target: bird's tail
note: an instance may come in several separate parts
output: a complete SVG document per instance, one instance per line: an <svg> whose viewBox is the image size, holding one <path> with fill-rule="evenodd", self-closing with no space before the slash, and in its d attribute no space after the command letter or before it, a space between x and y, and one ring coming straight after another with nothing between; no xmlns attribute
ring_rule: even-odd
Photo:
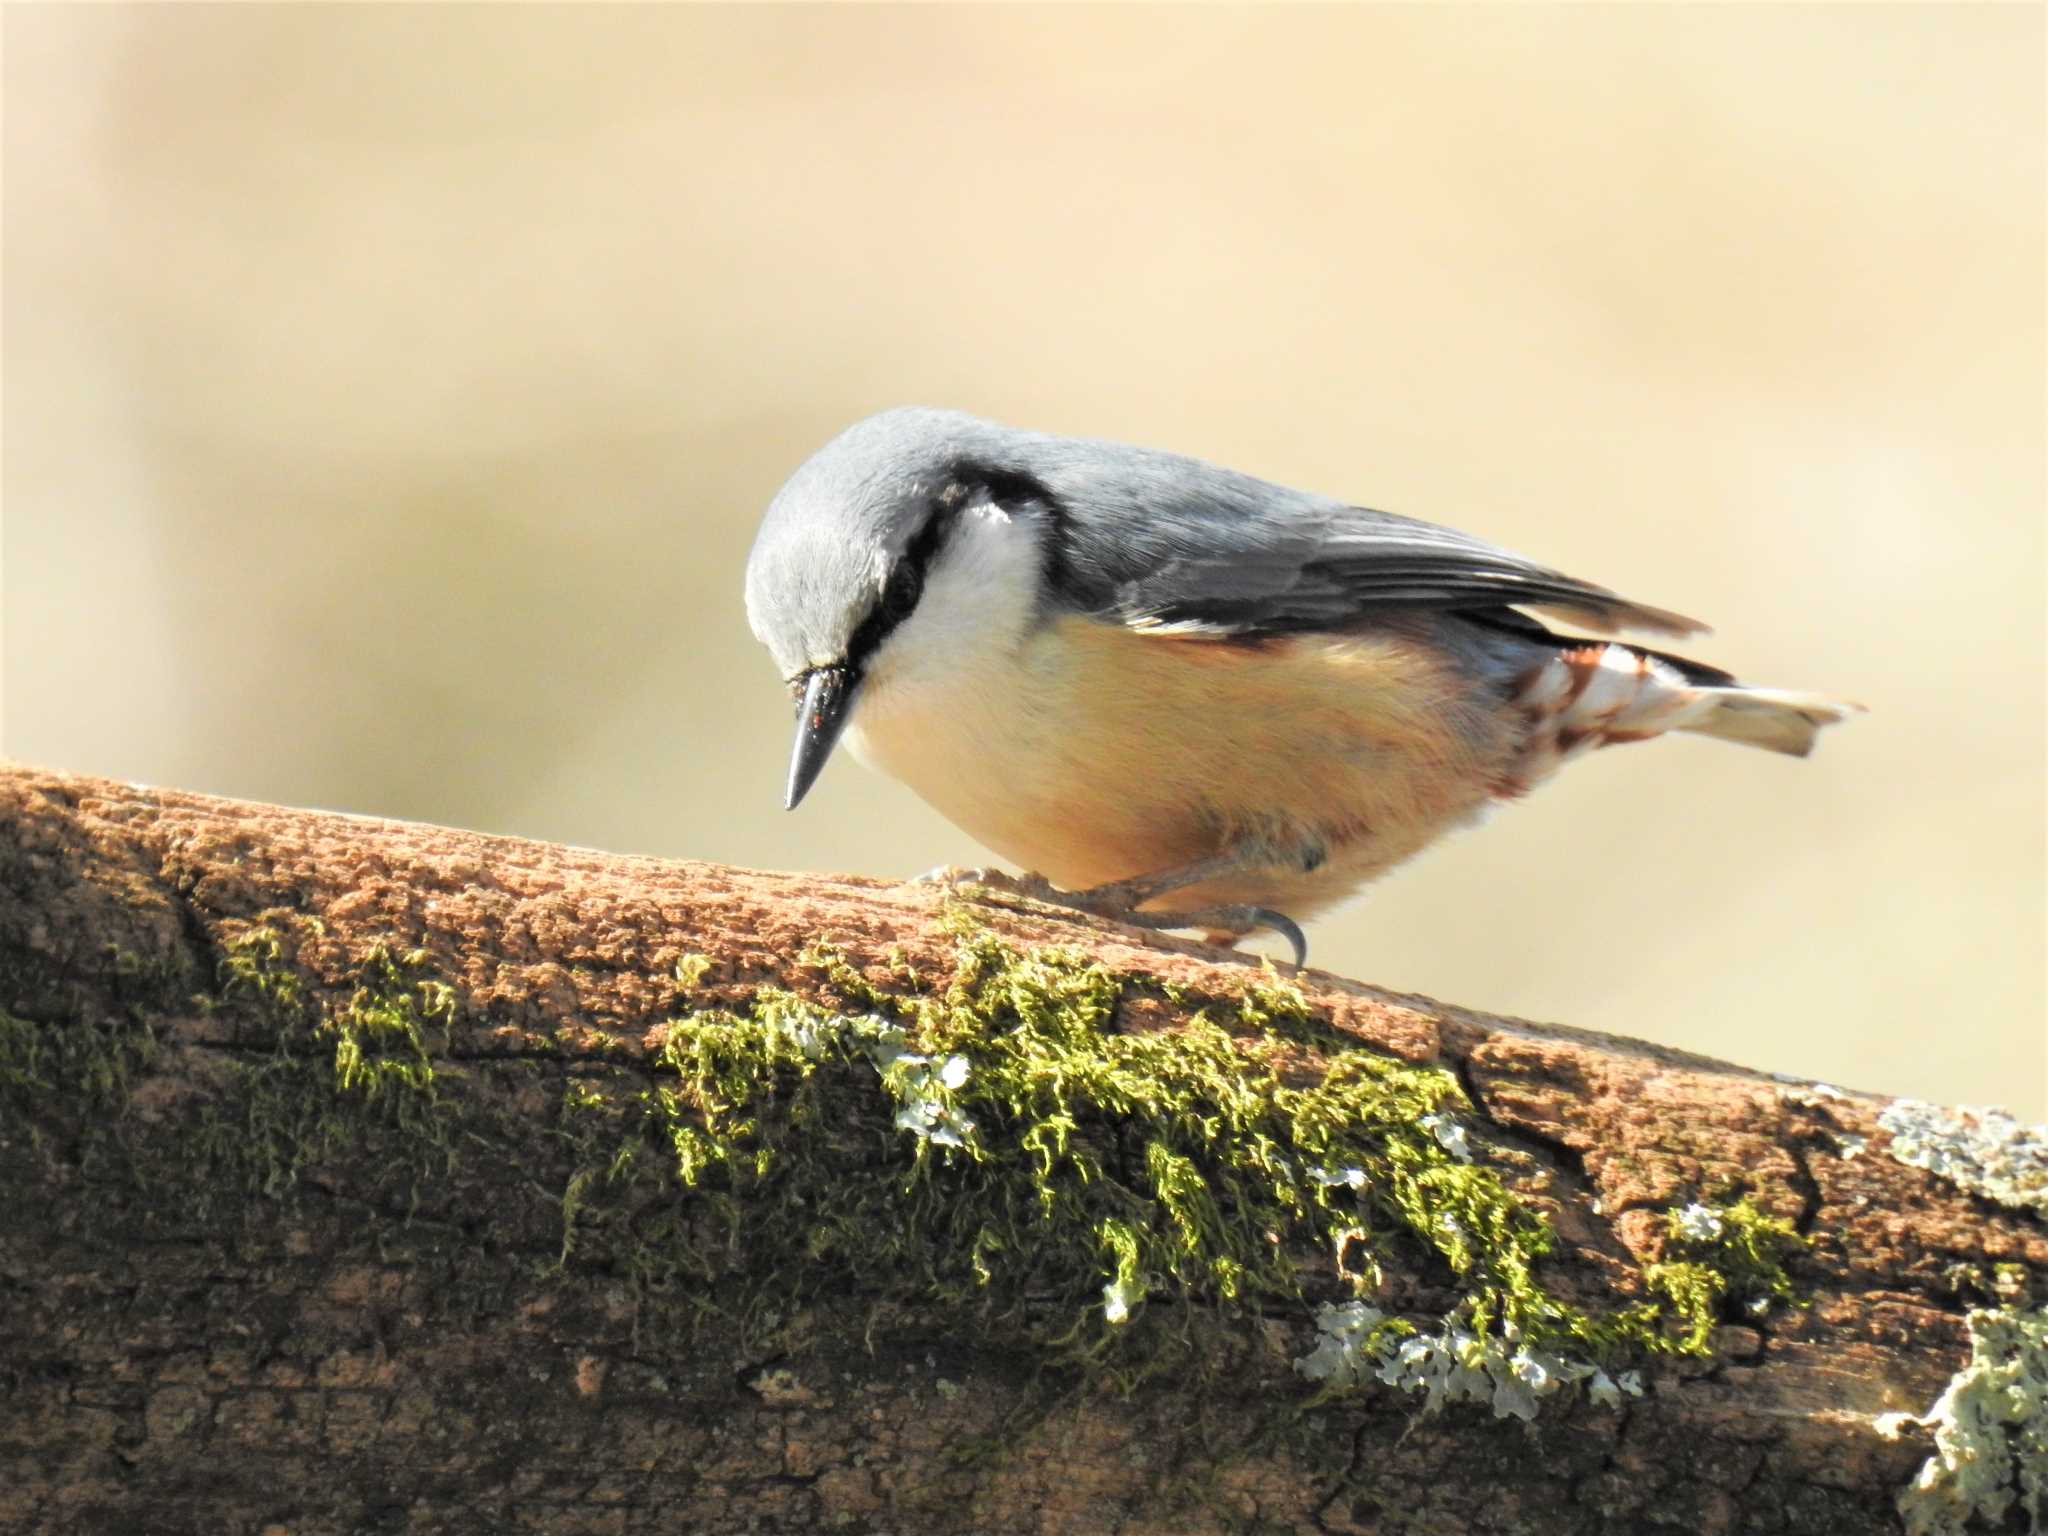
<svg viewBox="0 0 2048 1536"><path fill-rule="evenodd" d="M1809 755L1823 726L1842 722L1862 707L1812 693L1751 687L1735 684L1694 690L1707 708L1695 719L1674 727L1688 732L1733 741L1799 757Z"/></svg>
<svg viewBox="0 0 2048 1536"><path fill-rule="evenodd" d="M1674 731L1706 735L1800 757L1812 751L1819 730L1861 711L1861 706L1809 693L1750 687L1725 672L1675 656L1617 642L1591 641L1561 646L1518 678L1513 699L1530 725L1525 751L1503 792L1513 794L1533 786L1567 758L1594 747L1644 739Z"/></svg>

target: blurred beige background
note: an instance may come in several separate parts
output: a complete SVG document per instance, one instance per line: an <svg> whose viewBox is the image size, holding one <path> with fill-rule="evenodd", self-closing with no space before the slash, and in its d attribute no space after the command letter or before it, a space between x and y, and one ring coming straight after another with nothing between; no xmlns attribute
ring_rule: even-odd
<svg viewBox="0 0 2048 1536"><path fill-rule="evenodd" d="M1606 753L1375 888L1311 934L1322 965L1467 1004L1627 1033L1844 1084L2044 1112L2043 13L2039 8L941 9L56 8L5 11L5 752L47 766L666 855L902 875L978 852L903 791L838 760L799 815L779 811L790 709L741 612L740 571L757 514L785 474L839 425L892 402L951 403L1021 424L1143 441L1475 530L1569 570L1720 624L1695 653L1761 683L1836 691L1873 707L1803 764L1690 738Z"/></svg>

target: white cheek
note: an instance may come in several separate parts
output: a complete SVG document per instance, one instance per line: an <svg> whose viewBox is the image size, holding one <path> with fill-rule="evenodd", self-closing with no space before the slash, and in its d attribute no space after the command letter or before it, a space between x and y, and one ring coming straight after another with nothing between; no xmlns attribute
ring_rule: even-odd
<svg viewBox="0 0 2048 1536"><path fill-rule="evenodd" d="M866 688L876 704L912 705L912 695L942 695L957 690L966 678L1012 656L1035 622L1042 566L1034 531L994 508L968 512L930 569L918 606L881 647L870 667Z"/></svg>

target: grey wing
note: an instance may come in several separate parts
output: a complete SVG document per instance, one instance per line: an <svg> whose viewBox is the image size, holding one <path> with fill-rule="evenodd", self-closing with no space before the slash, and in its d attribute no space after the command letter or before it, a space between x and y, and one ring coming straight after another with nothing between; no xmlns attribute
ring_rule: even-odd
<svg viewBox="0 0 2048 1536"><path fill-rule="evenodd" d="M1534 607L1602 632L1627 627L1678 635L1701 632L1706 626L1685 616L1626 600L1609 589L1570 577L1467 534L1395 514L1344 505L1189 461L1145 454L1112 475L1048 476L1067 513L1061 518L1062 576L1080 605L1133 626L1227 635L1337 629L1382 610Z"/></svg>

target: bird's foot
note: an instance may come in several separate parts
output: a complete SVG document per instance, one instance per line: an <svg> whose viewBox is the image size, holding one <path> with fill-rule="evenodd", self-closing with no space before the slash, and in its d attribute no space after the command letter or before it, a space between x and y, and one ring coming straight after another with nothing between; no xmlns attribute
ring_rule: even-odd
<svg viewBox="0 0 2048 1536"><path fill-rule="evenodd" d="M1032 872L1016 875L991 867L968 867L942 865L921 874L910 883L939 885L955 890L976 887L1042 900L1060 902L1065 893L1060 892L1043 876Z"/></svg>
<svg viewBox="0 0 2048 1536"><path fill-rule="evenodd" d="M1302 929L1291 918L1271 909L1247 905L1228 905L1183 912L1158 912L1129 910L1101 911L1092 906L1080 908L1119 922L1153 930L1203 930L1205 942L1227 949L1253 930L1268 930L1285 939L1293 953L1292 962L1298 969L1306 964L1307 944Z"/></svg>
<svg viewBox="0 0 2048 1536"><path fill-rule="evenodd" d="M1016 876L993 868L969 868L947 865L926 872L913 883L942 885L955 890L977 887L1064 907L1132 926L1157 931L1202 930L1206 941L1227 949L1249 931L1264 929L1278 934L1290 944L1295 966L1305 965L1307 946L1302 930L1291 918L1270 909L1247 905L1226 905L1181 912L1139 911L1139 904L1173 889L1173 883L1141 878L1070 891L1055 886L1044 876L1031 871Z"/></svg>

